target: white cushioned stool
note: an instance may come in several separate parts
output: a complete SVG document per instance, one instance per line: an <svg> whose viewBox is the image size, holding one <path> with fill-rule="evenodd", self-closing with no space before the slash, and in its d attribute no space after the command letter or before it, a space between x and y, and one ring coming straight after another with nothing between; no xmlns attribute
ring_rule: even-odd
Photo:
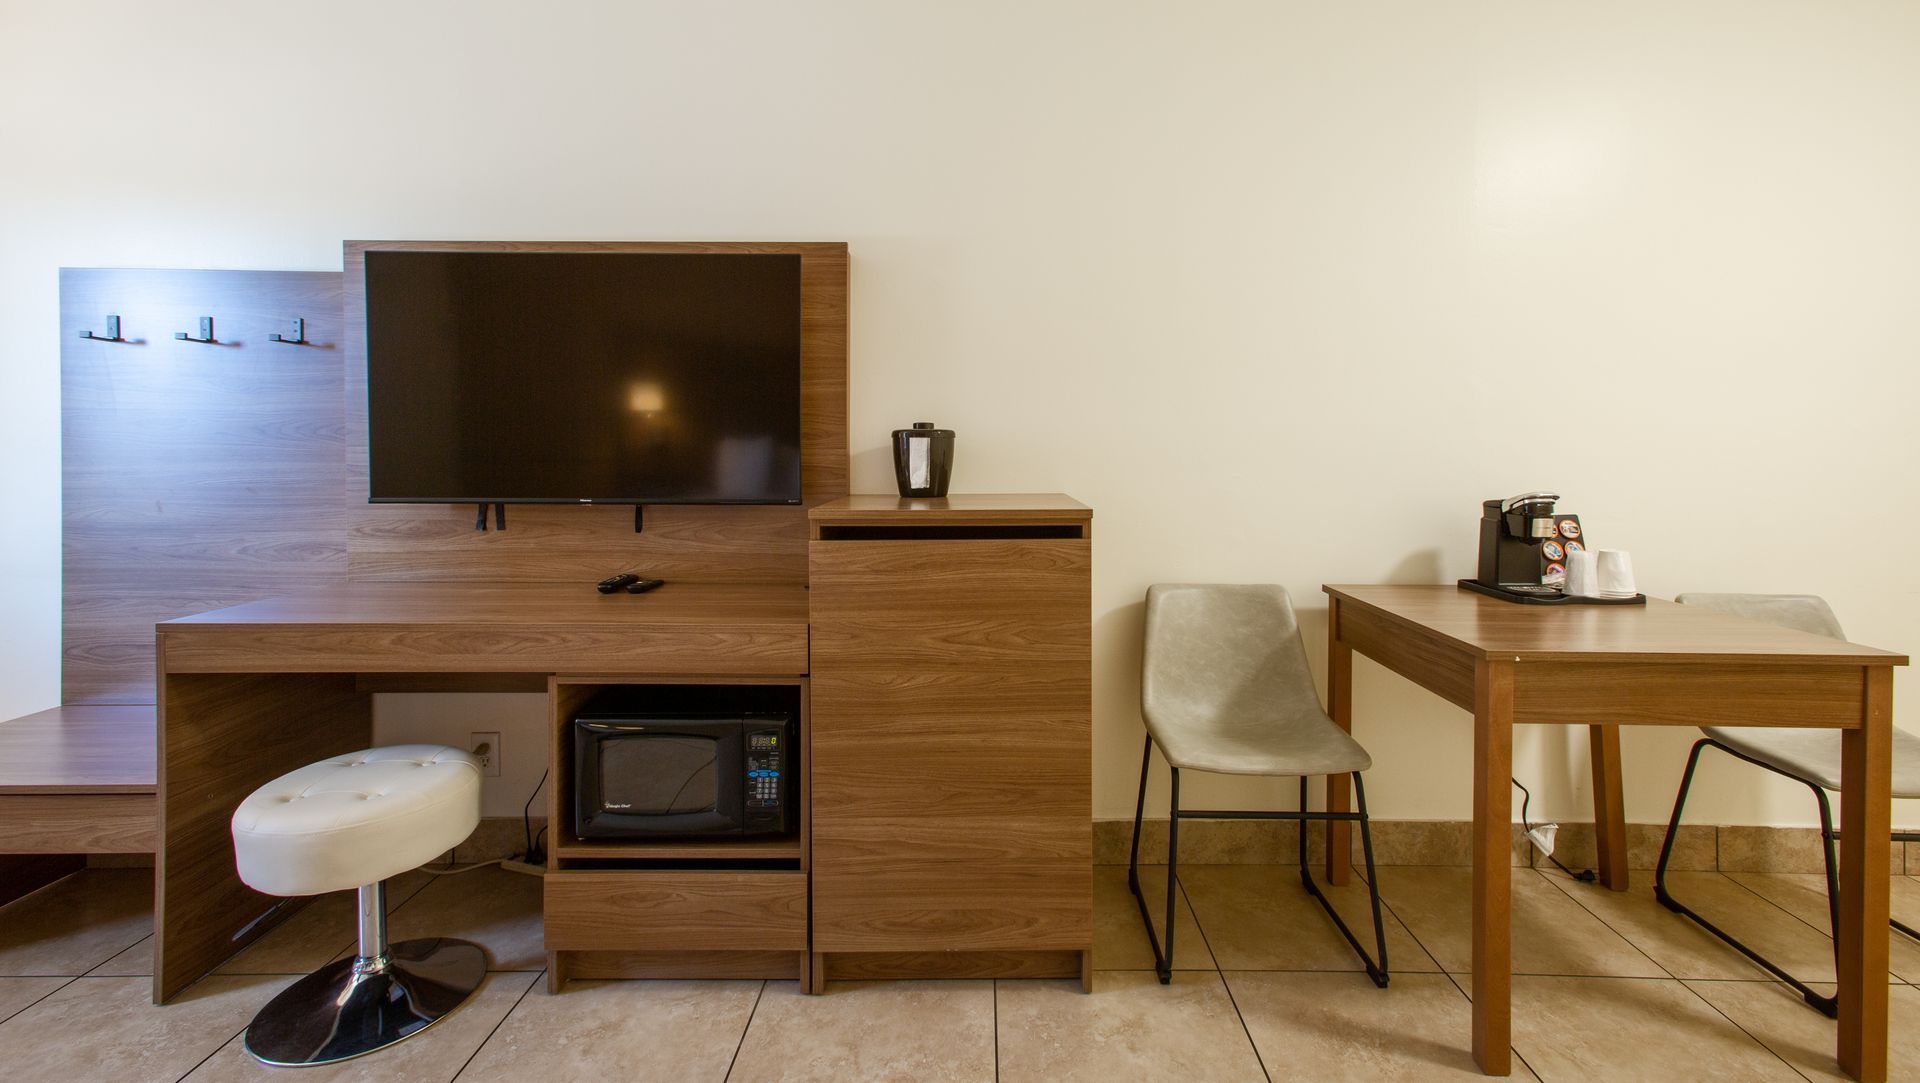
<svg viewBox="0 0 1920 1083"><path fill-rule="evenodd" d="M355 888L360 895L358 956L332 963L300 979L269 1002L252 1021L243 1037L246 1050L264 1063L289 1066L329 1063L365 1054L412 1036L462 1005L485 977L486 957L476 944L448 938L419 939L388 945L385 924L385 879L425 864L465 840L479 823L481 779L480 762L463 750L435 745L403 745L353 752L301 768L264 785L239 805L231 823L240 880L257 890L278 896L303 896Z"/></svg>

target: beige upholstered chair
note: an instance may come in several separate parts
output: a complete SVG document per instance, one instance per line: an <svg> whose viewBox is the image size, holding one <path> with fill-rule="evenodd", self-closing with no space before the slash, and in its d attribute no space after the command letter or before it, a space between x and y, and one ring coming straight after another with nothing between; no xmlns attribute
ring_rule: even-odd
<svg viewBox="0 0 1920 1083"><path fill-rule="evenodd" d="M1808 1003L1830 1017L1837 1015L1837 998L1819 994L1781 968L1677 900L1669 892L1665 878L1685 803L1701 752L1709 746L1808 786L1816 797L1820 816L1829 900L1830 928L1837 948L1837 884L1832 817L1827 791L1841 789L1841 734L1839 730L1760 727L1702 727L1704 737L1692 747L1656 869L1655 896L1667 908L1688 917L1800 992ZM1838 639L1846 638L1830 607L1819 597L1808 595L1778 595L1693 593L1678 595L1677 602ZM1893 734L1892 796L1920 798L1920 738L1896 728ZM1891 924L1905 934L1920 939L1920 933L1896 920ZM1920 833L1898 832L1894 841L1920 841Z"/></svg>
<svg viewBox="0 0 1920 1083"><path fill-rule="evenodd" d="M1376 986L1388 984L1387 954L1361 772L1371 766L1369 754L1325 713L1317 696L1289 596L1282 587L1269 585L1161 584L1148 589L1141 707L1147 728L1130 861L1129 885L1140 907L1161 984L1171 981L1177 873L1178 823L1183 819L1262 819L1299 821L1300 870L1305 889L1318 901L1358 955ZM1371 958L1314 881L1307 863L1307 820L1359 820L1372 907L1377 956ZM1300 778L1300 803L1298 812L1182 810L1178 799L1181 770ZM1138 879L1139 845L1148 771L1157 744L1171 768L1165 945L1157 939ZM1307 777L1351 773L1359 811L1340 813L1307 811Z"/></svg>

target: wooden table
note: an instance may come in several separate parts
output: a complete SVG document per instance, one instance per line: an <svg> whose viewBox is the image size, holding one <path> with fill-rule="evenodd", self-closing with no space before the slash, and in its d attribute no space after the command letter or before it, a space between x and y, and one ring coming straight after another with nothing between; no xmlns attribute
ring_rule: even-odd
<svg viewBox="0 0 1920 1083"><path fill-rule="evenodd" d="M1838 1061L1852 1077L1876 1083L1886 1079L1892 667L1908 663L1901 655L1657 600L1643 606L1532 606L1506 602L1448 586L1330 586L1329 712L1339 725L1351 727L1352 654L1356 651L1474 714L1472 1048L1476 1061L1488 1075L1510 1074L1510 863L1512 726L1520 723L1591 725L1595 750L1614 772L1598 801L1607 820L1618 823L1617 725L1740 725L1836 728L1843 732L1838 971ZM1328 876L1341 883L1349 873L1345 823L1329 826ZM1602 860L1614 887L1624 885L1624 838L1615 833ZM1329 808L1347 809L1347 785L1330 780Z"/></svg>

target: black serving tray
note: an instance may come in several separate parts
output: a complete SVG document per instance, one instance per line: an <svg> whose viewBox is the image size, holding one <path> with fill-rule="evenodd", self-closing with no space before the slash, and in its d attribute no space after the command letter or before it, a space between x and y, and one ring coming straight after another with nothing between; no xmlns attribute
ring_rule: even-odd
<svg viewBox="0 0 1920 1083"><path fill-rule="evenodd" d="M1502 600L1521 604L1540 605L1588 604L1593 605L1646 605L1647 595L1637 594L1629 598L1602 598L1573 596L1564 594L1552 595L1542 595L1509 591L1471 579L1462 579L1457 582L1459 587Z"/></svg>

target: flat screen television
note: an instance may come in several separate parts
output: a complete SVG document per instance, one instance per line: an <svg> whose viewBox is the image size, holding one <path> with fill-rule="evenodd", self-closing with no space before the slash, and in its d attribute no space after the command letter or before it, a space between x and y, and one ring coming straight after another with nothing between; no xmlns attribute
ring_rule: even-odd
<svg viewBox="0 0 1920 1083"><path fill-rule="evenodd" d="M800 256L779 254L373 251L365 252L370 501L401 503L792 504L801 500L800 411Z"/></svg>

